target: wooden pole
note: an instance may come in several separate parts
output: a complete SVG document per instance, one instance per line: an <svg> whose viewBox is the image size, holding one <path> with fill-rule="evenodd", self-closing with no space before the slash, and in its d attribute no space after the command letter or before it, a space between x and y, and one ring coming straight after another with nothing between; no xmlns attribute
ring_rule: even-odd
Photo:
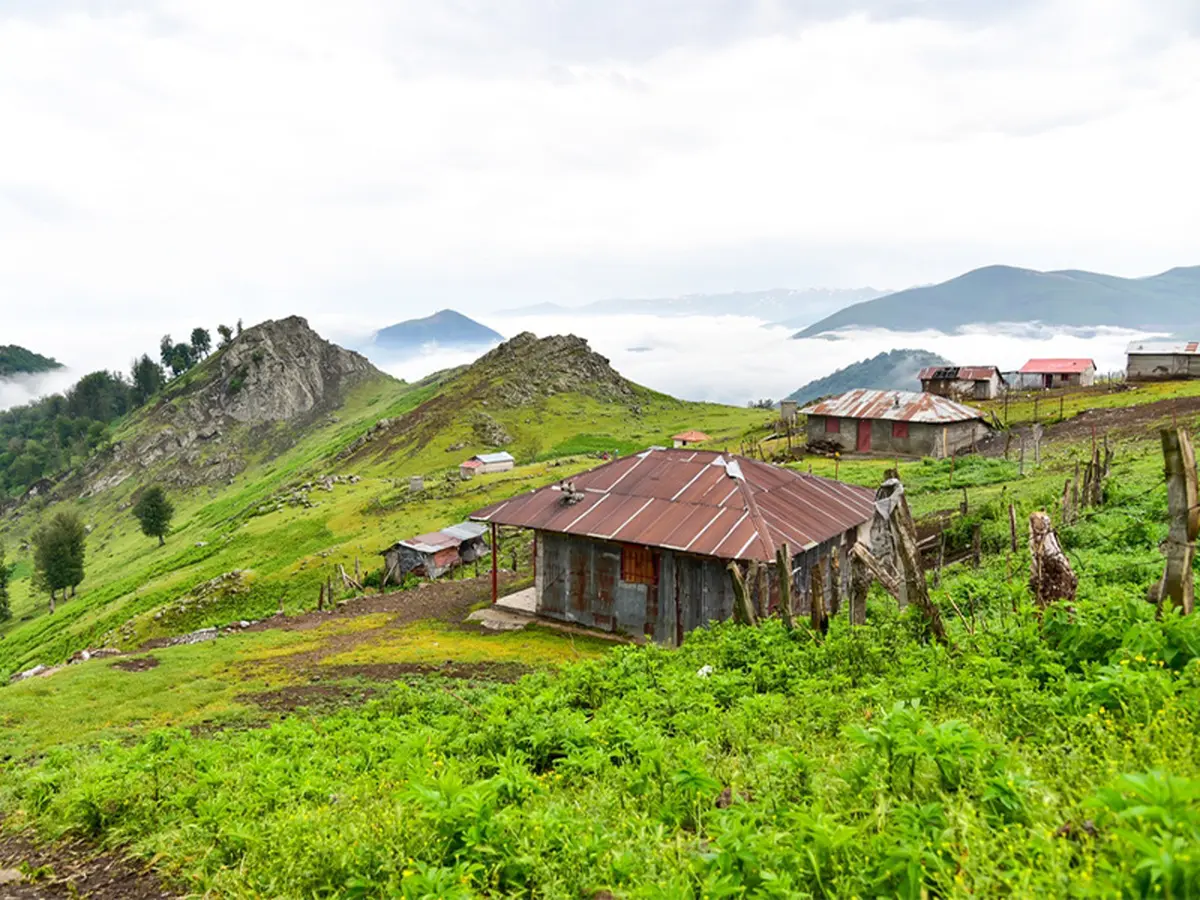
<svg viewBox="0 0 1200 900"><path fill-rule="evenodd" d="M745 625L753 626L757 624L753 607L749 597L746 581L738 564L731 561L727 567L730 574L735 596L734 615L735 620Z"/></svg>
<svg viewBox="0 0 1200 900"><path fill-rule="evenodd" d="M896 544L897 554L903 585L903 593L909 603L916 604L926 618L932 637L944 646L948 641L938 608L930 599L929 592L921 562L915 527L902 485L898 479L889 479L878 489L876 496L877 509L883 504L891 509L888 519Z"/></svg>
<svg viewBox="0 0 1200 900"><path fill-rule="evenodd" d="M1024 477L1025 461L1025 439L1022 435L1020 443L1019 466L1019 476Z"/></svg>
<svg viewBox="0 0 1200 900"><path fill-rule="evenodd" d="M1161 430L1168 494L1168 505L1170 520L1169 531L1165 546L1166 570L1158 592L1159 607L1167 600L1187 614L1194 612L1194 585L1193 564L1197 537L1200 532L1200 500L1198 496L1196 463L1194 449L1185 428L1177 428Z"/></svg>
<svg viewBox="0 0 1200 900"><path fill-rule="evenodd" d="M778 548L776 558L776 567L780 590L780 603L779 607L782 620L787 630L793 630L794 626L792 599L792 578L791 557L789 545L785 542Z"/></svg>
<svg viewBox="0 0 1200 900"><path fill-rule="evenodd" d="M1009 515L1011 539L1011 547L1012 553L1016 554L1019 549L1018 538L1017 519L1015 507L1015 503L1009 502Z"/></svg>
<svg viewBox="0 0 1200 900"><path fill-rule="evenodd" d="M498 550L497 527L494 521L490 525L491 562L491 602L494 606L498 600L498 563L497 558Z"/></svg>
<svg viewBox="0 0 1200 900"><path fill-rule="evenodd" d="M850 621L852 626L861 626L866 624L866 602L869 590L871 579L867 566L862 558L853 552L853 548L848 557L851 569L849 605Z"/></svg>
<svg viewBox="0 0 1200 900"><path fill-rule="evenodd" d="M982 526L979 522L973 526L972 541L972 555L973 567L977 569L980 568L982 559Z"/></svg>
<svg viewBox="0 0 1200 900"><path fill-rule="evenodd" d="M825 560L819 558L811 570L811 599L810 618L813 629L824 635L828 630L828 620L824 603L824 586Z"/></svg>
<svg viewBox="0 0 1200 900"><path fill-rule="evenodd" d="M841 572L840 549L835 547L830 556L830 594L828 606L829 616L834 618L839 614L841 603Z"/></svg>

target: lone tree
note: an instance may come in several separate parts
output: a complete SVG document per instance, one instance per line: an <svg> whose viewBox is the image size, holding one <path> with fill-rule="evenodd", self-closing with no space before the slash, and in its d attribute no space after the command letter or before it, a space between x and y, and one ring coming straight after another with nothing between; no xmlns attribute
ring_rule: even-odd
<svg viewBox="0 0 1200 900"><path fill-rule="evenodd" d="M78 517L73 512L59 512L49 523L42 526L34 535L34 585L49 592L49 612L54 613L58 590L62 592L65 600L68 589L73 597L76 586L83 580L86 530Z"/></svg>
<svg viewBox="0 0 1200 900"><path fill-rule="evenodd" d="M141 358L135 361L132 367L131 374L133 382L133 401L139 406L145 403L165 385L165 376L160 365L144 354Z"/></svg>
<svg viewBox="0 0 1200 900"><path fill-rule="evenodd" d="M4 546L0 543L0 623L11 618L8 584L12 569L6 563Z"/></svg>
<svg viewBox="0 0 1200 900"><path fill-rule="evenodd" d="M232 342L234 336L232 327L222 324L216 328L221 339L218 347L223 347Z"/></svg>
<svg viewBox="0 0 1200 900"><path fill-rule="evenodd" d="M170 334L162 335L160 342L160 358L161 362L164 367L170 367L175 348L175 344Z"/></svg>
<svg viewBox="0 0 1200 900"><path fill-rule="evenodd" d="M191 333L190 342L195 358L200 359L207 356L211 348L211 336L209 331L201 327L196 327Z"/></svg>
<svg viewBox="0 0 1200 900"><path fill-rule="evenodd" d="M174 510L163 489L156 485L147 488L133 508L132 512L139 522L143 533L150 537L158 537L160 547L165 543L165 535L169 532L170 524Z"/></svg>
<svg viewBox="0 0 1200 900"><path fill-rule="evenodd" d="M168 363L174 376L178 376L189 370L195 365L196 359L195 353L191 345L187 343L177 343L172 350Z"/></svg>

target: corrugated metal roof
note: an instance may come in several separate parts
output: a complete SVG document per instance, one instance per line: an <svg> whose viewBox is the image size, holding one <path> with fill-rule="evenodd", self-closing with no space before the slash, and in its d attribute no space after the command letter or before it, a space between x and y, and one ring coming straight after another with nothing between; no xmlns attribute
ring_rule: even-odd
<svg viewBox="0 0 1200 900"><path fill-rule="evenodd" d="M786 540L795 552L822 543L860 525L872 516L874 491L719 452L681 449L647 451L609 463L569 479L581 499L570 504L560 485L544 488L484 508L471 515L474 520L663 548L723 559L773 561L776 548Z"/></svg>
<svg viewBox="0 0 1200 900"><path fill-rule="evenodd" d="M808 415L858 419L875 419L943 424L984 418L983 413L973 408L941 396L926 393L857 389L809 406L800 411Z"/></svg>
<svg viewBox="0 0 1200 900"><path fill-rule="evenodd" d="M1127 347L1127 355L1190 355L1200 353L1200 342L1141 341L1134 341Z"/></svg>
<svg viewBox="0 0 1200 900"><path fill-rule="evenodd" d="M918 376L918 380L946 380L985 381L990 380L995 374L1003 381L1003 376L997 367L993 366L974 367L968 366L932 366L922 369Z"/></svg>
<svg viewBox="0 0 1200 900"><path fill-rule="evenodd" d="M697 430L688 430L672 436L672 440L686 441L691 442L698 442L707 441L711 439L707 434Z"/></svg>
<svg viewBox="0 0 1200 900"><path fill-rule="evenodd" d="M480 468L484 463L475 457L464 461L460 464L460 468Z"/></svg>
<svg viewBox="0 0 1200 900"><path fill-rule="evenodd" d="M481 536L487 528L483 523L469 521L446 527L440 531L423 534L398 542L393 546L404 546L422 553L436 553L443 550L460 546L464 542Z"/></svg>
<svg viewBox="0 0 1200 900"><path fill-rule="evenodd" d="M1052 359L1030 359L1020 371L1021 374L1079 374L1084 372L1089 368L1096 369L1094 360L1081 358L1077 359L1071 358L1054 358Z"/></svg>
<svg viewBox="0 0 1200 900"><path fill-rule="evenodd" d="M501 451L493 453L479 454L472 458L486 464L491 464L503 462L515 462L514 457L508 452Z"/></svg>

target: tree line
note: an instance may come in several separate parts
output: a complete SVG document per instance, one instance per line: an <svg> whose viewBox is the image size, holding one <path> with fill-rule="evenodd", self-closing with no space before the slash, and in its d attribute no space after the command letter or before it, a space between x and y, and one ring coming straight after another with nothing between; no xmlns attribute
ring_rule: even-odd
<svg viewBox="0 0 1200 900"><path fill-rule="evenodd" d="M167 334L161 339L157 361L146 354L133 361L128 375L103 370L90 373L62 394L56 394L27 405L0 412L0 496L18 494L41 479L59 473L84 460L106 440L111 424L129 412L145 404L167 384L168 378L183 375L211 353L212 336L206 328L196 327L187 342L176 342ZM235 327L218 325L219 350L243 331L240 319Z"/></svg>

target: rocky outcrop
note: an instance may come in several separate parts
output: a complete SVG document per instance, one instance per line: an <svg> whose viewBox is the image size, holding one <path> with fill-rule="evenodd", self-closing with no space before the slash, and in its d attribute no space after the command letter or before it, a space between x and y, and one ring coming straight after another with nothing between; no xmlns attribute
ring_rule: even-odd
<svg viewBox="0 0 1200 900"><path fill-rule="evenodd" d="M155 468L161 481L183 487L226 482L245 468L247 448L258 438L269 439L277 452L293 442L303 428L340 406L349 389L367 379L384 376L363 357L324 340L301 317L290 317L253 326L182 379L178 386L169 386L162 400L144 412L131 438L114 445L109 452L94 459L84 474L83 497L98 494ZM290 429L278 429L279 424L294 426Z"/></svg>
<svg viewBox="0 0 1200 900"><path fill-rule="evenodd" d="M634 386L613 369L608 359L592 350L586 340L574 335L559 335L542 338L528 332L524 332L495 348L475 362L466 374L491 381L490 400L506 406L521 406L539 398L562 393L579 393L610 401L627 399L635 394Z"/></svg>

